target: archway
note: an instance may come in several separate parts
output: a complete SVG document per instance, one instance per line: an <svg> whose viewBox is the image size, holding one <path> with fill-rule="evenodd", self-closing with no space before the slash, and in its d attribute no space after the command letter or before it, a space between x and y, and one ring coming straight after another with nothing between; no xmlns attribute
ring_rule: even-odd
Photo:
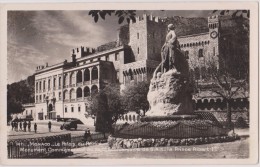
<svg viewBox="0 0 260 167"><path fill-rule="evenodd" d="M80 88L78 88L76 94L77 94L77 98L82 98L82 89Z"/></svg>
<svg viewBox="0 0 260 167"><path fill-rule="evenodd" d="M69 95L68 90L66 90L63 92L64 100L68 100L69 99Z"/></svg>
<svg viewBox="0 0 260 167"><path fill-rule="evenodd" d="M92 71L91 75L92 73L92 80L94 80L98 79L98 69L95 65L95 67L93 67Z"/></svg>
<svg viewBox="0 0 260 167"><path fill-rule="evenodd" d="M90 96L90 90L88 86L87 85L84 89L84 97L86 97Z"/></svg>
<svg viewBox="0 0 260 167"><path fill-rule="evenodd" d="M77 83L81 83L82 81L82 73L80 69L77 73Z"/></svg>
<svg viewBox="0 0 260 167"><path fill-rule="evenodd" d="M89 69L85 69L84 74L84 81L89 81L90 79L90 73Z"/></svg>
<svg viewBox="0 0 260 167"><path fill-rule="evenodd" d="M75 94L76 94L74 89L71 89L70 94L70 99L73 100L77 97L76 96Z"/></svg>
<svg viewBox="0 0 260 167"><path fill-rule="evenodd" d="M91 94L96 94L98 91L98 87L95 85L94 84L91 88Z"/></svg>

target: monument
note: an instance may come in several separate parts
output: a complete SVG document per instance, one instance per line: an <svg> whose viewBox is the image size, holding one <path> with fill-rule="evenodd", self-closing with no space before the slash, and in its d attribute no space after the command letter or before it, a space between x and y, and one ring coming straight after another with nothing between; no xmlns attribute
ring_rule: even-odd
<svg viewBox="0 0 260 167"><path fill-rule="evenodd" d="M151 80L149 90L147 97L150 107L150 108L142 118L140 122L136 122L132 124L123 124L115 126L114 134L109 139L111 145L119 145L123 147L124 143L131 143L129 140L133 143L136 141L150 141L150 139L156 139L151 141L150 146L165 146L165 144L170 141L175 141L175 145L199 144L215 142L231 141L238 138L228 136L230 129L224 128L218 121L212 113L206 112L194 112L192 102L192 87L190 83L189 70L189 66L187 61L180 49L177 37L174 31L174 27L171 23L168 27L168 33L166 37L166 41L162 48L161 53L162 58L161 62L154 71L153 77Z"/></svg>
<svg viewBox="0 0 260 167"><path fill-rule="evenodd" d="M158 116L181 115L188 115L193 114L192 103L192 88L189 81L189 66L187 60L181 52L178 41L176 35L174 31L174 27L171 23L168 27L168 33L166 37L166 41L162 49L161 56L162 54L162 60L161 62L154 72L153 77L151 81L148 96L148 100L150 105L150 109L146 115L149 116Z"/></svg>

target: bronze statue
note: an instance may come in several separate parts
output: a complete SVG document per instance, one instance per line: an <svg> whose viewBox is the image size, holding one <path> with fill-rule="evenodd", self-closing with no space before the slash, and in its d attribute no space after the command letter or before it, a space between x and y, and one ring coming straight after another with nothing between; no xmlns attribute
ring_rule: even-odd
<svg viewBox="0 0 260 167"><path fill-rule="evenodd" d="M168 32L166 36L166 40L164 45L163 46L161 50L161 55L162 61L161 68L161 72L164 73L170 70L171 69L175 68L176 57L176 53L175 53L177 49L180 49L180 47L179 43L177 39L177 36L174 30L175 30L175 26L173 24L169 24L168 27Z"/></svg>

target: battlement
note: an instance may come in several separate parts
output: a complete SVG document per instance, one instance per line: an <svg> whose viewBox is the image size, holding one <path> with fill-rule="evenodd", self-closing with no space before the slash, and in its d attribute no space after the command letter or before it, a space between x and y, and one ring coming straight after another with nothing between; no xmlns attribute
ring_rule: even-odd
<svg viewBox="0 0 260 167"><path fill-rule="evenodd" d="M208 19L208 23L215 23L219 21L219 16L217 15L212 15L214 16L209 16Z"/></svg>
<svg viewBox="0 0 260 167"><path fill-rule="evenodd" d="M152 21L158 23L162 23L163 21L161 18L157 17L156 17L152 15L143 14L143 16L139 17L141 16L136 16L136 18L135 16L136 20L134 23L131 19L130 24L133 24L145 21L145 22L150 21Z"/></svg>
<svg viewBox="0 0 260 167"><path fill-rule="evenodd" d="M45 68L48 67L48 63L46 63L44 67L44 65L37 66L36 69L36 70L40 70Z"/></svg>
<svg viewBox="0 0 260 167"><path fill-rule="evenodd" d="M72 54L78 55L78 53L80 57L89 56L87 55L94 54L96 52L95 48L83 47L82 45L81 47L72 49Z"/></svg>

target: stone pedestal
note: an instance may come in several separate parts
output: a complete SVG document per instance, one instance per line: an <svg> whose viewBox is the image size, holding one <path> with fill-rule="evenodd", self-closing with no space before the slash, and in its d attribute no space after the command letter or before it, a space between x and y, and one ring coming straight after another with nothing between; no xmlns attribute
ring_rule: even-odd
<svg viewBox="0 0 260 167"><path fill-rule="evenodd" d="M150 109L149 110L146 114L146 116L158 116L181 115L192 115L193 113L191 89L187 75L183 75L180 73L175 69L171 69L161 75L159 74L151 80L149 91L147 96L150 105Z"/></svg>

